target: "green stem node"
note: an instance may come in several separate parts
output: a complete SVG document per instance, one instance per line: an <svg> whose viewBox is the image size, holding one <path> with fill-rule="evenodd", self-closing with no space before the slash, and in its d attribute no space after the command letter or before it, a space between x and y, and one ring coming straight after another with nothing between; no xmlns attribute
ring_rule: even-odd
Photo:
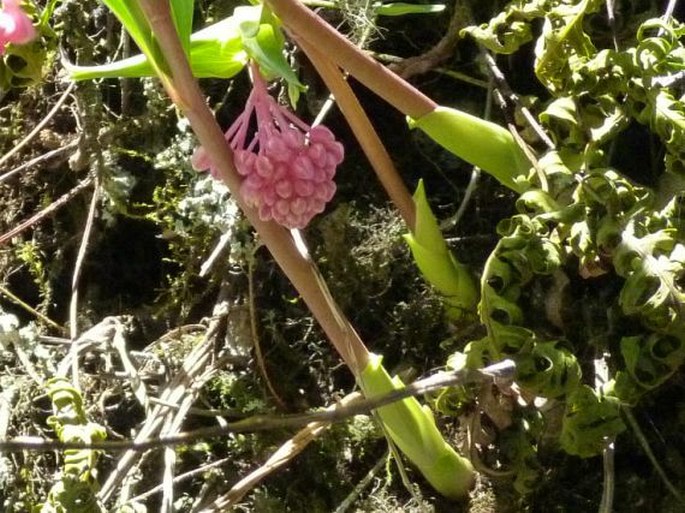
<svg viewBox="0 0 685 513"><path fill-rule="evenodd" d="M416 398L412 397L381 407L377 410L384 427L391 439L439 493L450 499L459 499L465 497L474 484L474 470L469 460L459 455L445 440L436 426L432 413L429 408L420 405ZM398 377L391 378L382 365L382 356L370 353L368 363L359 377L360 385L368 399L405 387Z"/></svg>

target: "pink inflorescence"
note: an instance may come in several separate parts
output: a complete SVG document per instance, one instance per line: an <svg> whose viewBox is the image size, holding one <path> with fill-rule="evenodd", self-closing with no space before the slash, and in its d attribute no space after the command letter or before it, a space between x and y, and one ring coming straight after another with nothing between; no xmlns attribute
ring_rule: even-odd
<svg viewBox="0 0 685 513"><path fill-rule="evenodd" d="M0 55L5 54L5 48L8 43L19 44L26 44L35 38L37 34L31 20L21 8L19 0L3 0L0 12Z"/></svg>
<svg viewBox="0 0 685 513"><path fill-rule="evenodd" d="M329 129L321 125L310 127L285 108L281 106L269 95L265 84L258 71L253 67L253 89L243 112L224 135L233 150L236 168L244 178L240 192L246 204L257 209L260 219L264 221L273 220L288 228L304 228L316 214L322 212L335 193L336 187L333 180L337 165L343 160L344 150ZM214 176L215 172L203 149L199 148L193 156L192 163L197 170L210 169ZM252 113L256 114L257 130L250 141L246 143Z"/></svg>

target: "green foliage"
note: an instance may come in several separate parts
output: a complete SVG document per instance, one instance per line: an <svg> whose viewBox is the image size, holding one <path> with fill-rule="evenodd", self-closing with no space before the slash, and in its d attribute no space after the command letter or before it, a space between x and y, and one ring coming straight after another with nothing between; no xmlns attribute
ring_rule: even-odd
<svg viewBox="0 0 685 513"><path fill-rule="evenodd" d="M401 16L411 14L425 14L438 13L445 10L445 4L416 4L400 2L390 2L388 3L374 3L373 8L378 15L387 16Z"/></svg>
<svg viewBox="0 0 685 513"><path fill-rule="evenodd" d="M299 94L304 88L286 59L284 50L285 39L280 28L280 23L264 5L240 6L235 9L233 15L191 34L193 2L178 1L171 3L174 19L187 52L193 74L197 77L231 78L243 69L249 59L255 60L268 78L283 78L287 83L291 103L296 104ZM106 77L133 77L152 76L166 69L154 39L136 2L111 1L106 3L114 12L142 50L144 54L100 66L84 66L66 65L72 79L82 80Z"/></svg>
<svg viewBox="0 0 685 513"><path fill-rule="evenodd" d="M209 77L230 78L242 70L247 61L247 54L242 46L240 35L240 17L228 17L191 35L189 50L191 68L195 76L201 78ZM82 66L65 64L72 80L85 80L98 78L151 76L155 73L147 58L143 53L129 58L98 66Z"/></svg>
<svg viewBox="0 0 685 513"><path fill-rule="evenodd" d="M95 475L95 468L98 452L93 450L67 449L63 451L64 459L63 470L58 482L53 485L46 501L38 511L42 513L92 513L105 511L96 499L98 485ZM48 425L53 428L59 440L63 442L71 442L90 443L106 439L106 430L100 425L88 421L83 406L83 399L79 391L65 378L56 377L49 380L46 384L47 393L52 402L54 414L48 418Z"/></svg>
<svg viewBox="0 0 685 513"><path fill-rule="evenodd" d="M593 456L600 453L605 447L607 440L613 439L616 435L624 430L625 426L620 416L620 405L618 400L614 397L598 394L591 387L584 385L575 390L567 399L566 408L560 439L561 445L566 452L583 457Z"/></svg>
<svg viewBox="0 0 685 513"><path fill-rule="evenodd" d="M411 397L377 409L385 430L393 441L438 492L447 497L455 499L463 497L471 487L473 482L473 468L468 460L458 455L454 449L446 442L437 428L431 411L426 407L422 407L415 398ZM359 376L360 385L366 397L370 398L388 393L404 386L399 377L391 378L382 365L382 357L371 354L369 363Z"/></svg>
<svg viewBox="0 0 685 513"><path fill-rule="evenodd" d="M524 191L527 186L519 181L521 177L527 175L530 164L509 131L496 124L458 110L439 105L435 110L418 119L409 119L410 128L419 128L435 141L453 154L486 171L507 187L518 192Z"/></svg>
<svg viewBox="0 0 685 513"><path fill-rule="evenodd" d="M33 3L26 2L21 6L27 14L35 21L34 25L37 33L37 40L21 45L7 44L4 53L0 58L0 91L5 91L14 87L26 87L39 83L43 78L46 66L53 57L56 46L56 35L48 23L58 0L50 0L40 14Z"/></svg>
<svg viewBox="0 0 685 513"><path fill-rule="evenodd" d="M685 361L683 308L684 300L685 253L682 216L682 181L685 133L685 111L677 84L685 68L684 25L657 19L645 20L620 50L604 48L585 30L604 3L592 0L572 1L513 2L487 24L462 31L497 53L510 54L535 38L535 74L552 96L539 118L558 148L540 157L537 170L526 178L532 187L522 192L516 204L517 214L498 223L499 242L486 262L481 282L480 316L487 336L473 341L448 361L448 365L478 368L506 357L517 362L517 382L524 398L545 398L565 405L559 428L553 429L559 447L571 455L593 457L625 429L620 413L621 404L635 405L644 394L657 388L676 372ZM664 167L658 192L633 182L611 166L606 149L629 125L638 123L647 126L665 148ZM569 317L579 313L566 311L563 294L552 286L560 275L578 282L601 279L613 285L605 293L609 308L598 326L582 326ZM509 456L509 464L517 475L516 488L522 492L531 491L525 476L534 476L535 448L540 442L530 438L520 446L522 418L504 431L509 441L499 449L515 447L527 457ZM581 357L609 354L612 361L608 383L592 388L593 376L582 376ZM462 412L480 391L462 388L440 394L436 404L444 411ZM543 19L541 33L534 36L532 20ZM555 421L544 414L543 420L553 426Z"/></svg>
<svg viewBox="0 0 685 513"><path fill-rule="evenodd" d="M476 26L467 27L460 32L460 36L469 35L490 50L498 53L507 54L514 53L524 44L532 40L533 36L529 21L541 17L544 13L541 2L530 2L524 0L509 3L505 9L487 23Z"/></svg>
<svg viewBox="0 0 685 513"><path fill-rule="evenodd" d="M415 262L428 282L436 288L443 296L449 316L454 319L458 319L474 310L478 297L476 286L467 268L455 259L449 250L426 198L423 184L421 180L414 195L414 200L416 208L416 225L413 233L405 234L404 238L411 250Z"/></svg>
<svg viewBox="0 0 685 513"><path fill-rule="evenodd" d="M39 248L38 244L32 241L27 241L16 246L15 250L17 259L25 264L35 284L38 288L41 299L44 304L48 304L51 300L53 292L48 270L46 264L46 257Z"/></svg>

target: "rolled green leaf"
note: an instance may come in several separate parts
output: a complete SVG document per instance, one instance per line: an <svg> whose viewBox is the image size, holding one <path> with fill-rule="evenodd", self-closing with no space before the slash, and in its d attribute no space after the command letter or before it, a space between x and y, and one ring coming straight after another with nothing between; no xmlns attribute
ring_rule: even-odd
<svg viewBox="0 0 685 513"><path fill-rule="evenodd" d="M416 207L416 225L413 233L404 235L405 240L409 246L416 264L426 280L443 295L448 315L454 319L461 318L465 312L474 311L478 300L478 291L475 281L465 266L456 260L448 248L426 198L423 182L421 180L413 197Z"/></svg>
<svg viewBox="0 0 685 513"><path fill-rule="evenodd" d="M412 397L379 408L378 413L385 429L392 440L406 457L412 462L427 480L439 493L448 498L455 499L463 498L474 485L474 470L469 460L461 456L446 442L437 428L431 410L420 405L416 398ZM391 378L382 365L382 356L370 354L368 364L359 377L360 385L368 398L386 394L394 390L402 389L404 385L398 377Z"/></svg>
<svg viewBox="0 0 685 513"><path fill-rule="evenodd" d="M452 108L438 106L435 110L416 120L410 118L409 125L420 129L435 141L453 154L490 174L507 187L519 193L526 189L526 184L517 179L528 175L531 164L508 130L496 124Z"/></svg>

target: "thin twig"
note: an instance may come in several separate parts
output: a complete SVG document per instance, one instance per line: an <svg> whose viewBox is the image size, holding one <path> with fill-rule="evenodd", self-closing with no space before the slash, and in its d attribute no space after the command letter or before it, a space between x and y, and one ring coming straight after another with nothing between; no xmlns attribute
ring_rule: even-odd
<svg viewBox="0 0 685 513"><path fill-rule="evenodd" d="M433 71L462 82L484 89L488 89L489 81L475 78L465 73L447 68L441 67L435 67ZM389 54L374 52L369 52L373 57L379 61L387 63L392 67L393 64L401 63L406 60L401 57Z"/></svg>
<svg viewBox="0 0 685 513"><path fill-rule="evenodd" d="M494 80L496 87L504 99L505 111L510 107L518 107L526 120L531 127L550 150L555 149L555 144L549 137L532 114L528 108L521 104L517 94L515 94L509 85L504 75L501 71L490 53L483 51L482 54Z"/></svg>
<svg viewBox="0 0 685 513"><path fill-rule="evenodd" d="M46 161L65 152L78 146L79 142L78 138L60 147L47 152L26 162L25 162L11 170L0 176L0 183L1 183L9 179L15 175L35 165Z"/></svg>
<svg viewBox="0 0 685 513"><path fill-rule="evenodd" d="M234 238L234 234L232 231L228 231L220 236L219 240L209 256L202 264L200 268L199 277L202 278L206 277L216 261L223 253L226 248Z"/></svg>
<svg viewBox="0 0 685 513"><path fill-rule="evenodd" d="M138 452L161 447L189 444L199 439L224 436L228 433L254 432L268 430L301 427L311 422L334 422L344 420L355 415L364 414L391 403L413 396L423 395L442 388L493 379L502 380L512 380L516 365L510 360L504 360L483 369L441 372L386 394L332 410L301 414L275 416L271 415L257 415L219 427L208 427L180 433L176 435L150 438L148 430L142 430L136 440L104 441L88 444L45 439L38 437L18 437L14 439L0 441L0 451L11 452L25 450L36 450L47 451L65 449L87 449ZM117 470L124 471L119 463Z"/></svg>
<svg viewBox="0 0 685 513"><path fill-rule="evenodd" d="M418 501L419 499L417 492L407 473L401 453L391 437L387 429L376 412L374 412L374 417L377 423L382 429L388 445L389 452L394 462L400 477L403 486L413 499Z"/></svg>
<svg viewBox="0 0 685 513"><path fill-rule="evenodd" d="M603 471L604 475L603 480L603 488L601 501L598 509L598 513L613 513L613 504L615 484L615 447L613 441L608 441L603 452Z"/></svg>
<svg viewBox="0 0 685 513"><path fill-rule="evenodd" d="M453 9L453 13L446 31L444 35L432 48L420 55L403 59L398 63L392 64L388 67L406 80L415 75L429 72L454 55L454 51L460 39L460 30L467 25L468 14L462 3L456 2Z"/></svg>
<svg viewBox="0 0 685 513"><path fill-rule="evenodd" d="M232 486L227 493L213 501L211 505L202 508L202 513L224 512L236 504L252 489L269 475L285 465L301 452L330 426L331 422L313 422L308 424L274 452L265 463ZM346 396L333 407L329 407L327 411L337 407L348 405L361 400L362 395L356 392Z"/></svg>
<svg viewBox="0 0 685 513"><path fill-rule="evenodd" d="M456 213L451 218L444 221L441 225L441 229L453 228L458 224L466 210L477 187L481 173L481 169L475 165L472 169L469 182L464 192L463 198ZM489 120L491 116L493 93L493 79L491 78L488 84L485 106L483 115L483 119Z"/></svg>
<svg viewBox="0 0 685 513"><path fill-rule="evenodd" d="M376 463L368 472L364 477L338 506L334 511L334 513L344 513L354 504L361 494L370 484L381 469L385 466L388 456L387 450L386 453L378 459Z"/></svg>
<svg viewBox="0 0 685 513"><path fill-rule="evenodd" d="M25 230L38 223L48 216L52 214L67 203L79 193L90 185L93 181L93 177L89 176L80 182L72 189L56 200L47 207L32 216L4 234L0 236L0 245L5 243Z"/></svg>
<svg viewBox="0 0 685 513"><path fill-rule="evenodd" d="M66 333L66 329L54 321L25 302L4 286L0 285L0 293L38 319L44 323L64 334Z"/></svg>
<svg viewBox="0 0 685 513"><path fill-rule="evenodd" d="M206 473L209 470L231 462L236 459L233 455L200 466L192 470L174 477L173 484L177 485L190 479L198 475ZM163 491L163 484L159 484L149 490L127 500L122 506L132 503L139 502Z"/></svg>
<svg viewBox="0 0 685 513"><path fill-rule="evenodd" d="M92 230L97 205L99 198L99 183L96 176L94 182L93 192L81 241L74 266L72 277L71 298L69 312L69 319L70 323L69 327L71 340L75 341L78 337L78 288L80 280L81 272ZM74 358L72 368L72 382L77 389L79 384L78 371L78 358Z"/></svg>
<svg viewBox="0 0 685 513"><path fill-rule="evenodd" d="M669 0L663 16L664 21L669 22L672 17L676 7L678 0Z"/></svg>
<svg viewBox="0 0 685 513"><path fill-rule="evenodd" d="M666 487L670 492L681 504L685 504L685 498L677 488L672 483L661 465L651 449L650 445L640 427L631 410L627 407L623 407L622 411L628 422L636 438L659 476L660 476Z"/></svg>
<svg viewBox="0 0 685 513"><path fill-rule="evenodd" d="M250 323L250 330L254 351L256 363L260 373L273 399L277 404L279 409L286 410L286 405L276 390L272 383L268 374L264 357L261 347L261 342L258 329L257 316L257 311L255 303L254 276L254 266L255 256L253 251L247 258L248 270L247 268L248 291L248 304Z"/></svg>
<svg viewBox="0 0 685 513"><path fill-rule="evenodd" d="M489 68L496 85L496 95L495 95L505 116L507 127L517 144L534 167L540 183L540 188L544 191L548 191L549 187L546 174L540 167L536 156L533 151L522 138L514 121L511 110L518 104L518 98L509 87L507 82L504 76L492 57L487 51L483 50L482 54ZM537 134L545 143L549 149L555 149L554 144L544 132L527 108L519 106L529 124L533 127Z"/></svg>
<svg viewBox="0 0 685 513"><path fill-rule="evenodd" d="M33 139L47 124L57 113L64 103L69 95L75 87L75 82L71 82L59 99L48 113L34 129L16 145L13 148L0 158L0 167L9 159Z"/></svg>
<svg viewBox="0 0 685 513"><path fill-rule="evenodd" d="M181 402L188 392L190 385L198 380L202 382L206 372L210 370L208 365L213 351L214 339L220 324L219 319L215 319L208 328L203 341L195 347L185 359L181 368L160 394L161 401L185 405ZM136 443L150 439L164 428L164 421L169 410L161 405L156 405L146 417L146 422L139 430L132 446L129 441L120 448L128 450L119 459L115 469L104 484L97 496L102 500L107 500L116 489L121 481L127 476L129 471L139 457L138 452L135 448Z"/></svg>

